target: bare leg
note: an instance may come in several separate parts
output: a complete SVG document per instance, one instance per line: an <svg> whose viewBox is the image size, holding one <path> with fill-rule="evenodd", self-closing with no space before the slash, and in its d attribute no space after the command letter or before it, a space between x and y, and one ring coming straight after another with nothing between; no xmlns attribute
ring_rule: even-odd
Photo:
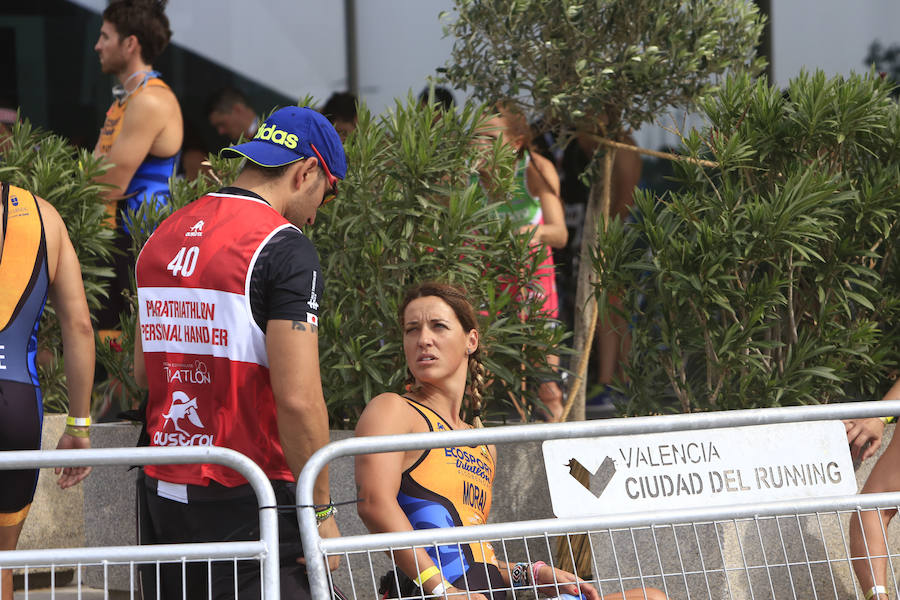
<svg viewBox="0 0 900 600"><path fill-rule="evenodd" d="M627 325L623 319L617 315L612 315L609 320L598 322L598 377L600 384L610 384L614 378L623 376L622 367L630 346ZM639 182L642 170L642 160L637 152L620 150L616 152L612 178L610 218L618 216L622 219L626 218L633 203L634 191ZM629 135L622 141L635 145L633 137ZM622 306L618 299L612 299L613 305Z"/></svg>
<svg viewBox="0 0 900 600"><path fill-rule="evenodd" d="M850 545L851 555L856 558L853 562L853 569L864 593L876 585L885 585L887 578L887 545L886 532L887 524L896 513L896 509L876 511L863 511L859 517L851 516ZM896 467L900 459L900 435L896 435L876 464L861 493L876 493L894 491L900 491L900 470Z"/></svg>
<svg viewBox="0 0 900 600"><path fill-rule="evenodd" d="M24 514L21 521L16 524L7 526L0 526L0 550L6 551L15 549L24 524ZM4 569L0 571L0 600L13 600L13 578L11 569ZM11 515L4 513L0 513L0 523L4 517L11 517Z"/></svg>
<svg viewBox="0 0 900 600"><path fill-rule="evenodd" d="M610 314L610 318L598 320L597 331L599 368L598 373L599 384L610 384L616 376L622 376L620 355L624 357L622 345L627 334L627 328L624 320L616 314ZM621 304L618 298L610 298L612 304L617 307Z"/></svg>
<svg viewBox="0 0 900 600"><path fill-rule="evenodd" d="M554 381L549 381L541 384L538 390L539 399L544 405L550 413L547 421L554 422L558 422L564 410L563 401L563 395L560 386ZM547 362L554 367L559 366L559 356L552 355L547 357Z"/></svg>

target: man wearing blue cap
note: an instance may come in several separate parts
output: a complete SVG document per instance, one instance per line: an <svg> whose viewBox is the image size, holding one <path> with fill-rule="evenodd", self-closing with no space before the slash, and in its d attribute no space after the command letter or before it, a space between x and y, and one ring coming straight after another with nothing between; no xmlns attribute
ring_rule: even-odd
<svg viewBox="0 0 900 600"><path fill-rule="evenodd" d="M347 161L338 134L326 118L308 107L287 107L272 113L249 142L222 150L224 155L246 159L234 185L202 197L166 218L141 250L136 267L139 309L135 364L135 379L149 389L145 425L151 446L213 445L235 449L253 459L271 479L279 504L294 504L294 481L309 456L328 441L328 422L319 373L317 329L323 282L316 249L298 227L314 224L317 209L336 196L338 181L346 175ZM214 465L157 465L145 467L145 498L149 525L141 525L159 543L197 542L259 539L257 500L245 479L230 469ZM305 569L291 560L303 557L294 510L280 514L282 597L308 597ZM180 564L160 576L162 598L207 597L206 564L187 565L187 590L182 590ZM326 470L314 489L321 535L338 536ZM212 598L234 596L233 563L212 564ZM259 567L246 562L237 565L239 596L259 597Z"/></svg>

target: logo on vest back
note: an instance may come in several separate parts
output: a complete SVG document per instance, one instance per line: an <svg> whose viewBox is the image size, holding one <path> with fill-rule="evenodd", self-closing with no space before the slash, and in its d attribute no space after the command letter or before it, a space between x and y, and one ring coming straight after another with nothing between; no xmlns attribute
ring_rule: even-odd
<svg viewBox="0 0 900 600"><path fill-rule="evenodd" d="M254 137L256 139L267 141L283 146L289 149L296 149L299 139L296 134L288 134L285 130L277 129L275 124L264 125L259 129Z"/></svg>
<svg viewBox="0 0 900 600"><path fill-rule="evenodd" d="M166 375L166 379L167 383L177 382L179 383L202 384L209 384L212 380L207 366L205 362L196 359L192 364L164 363L163 368Z"/></svg>
<svg viewBox="0 0 900 600"><path fill-rule="evenodd" d="M200 237L203 235L202 231L204 224L205 224L203 220L199 220L185 233L185 237Z"/></svg>
<svg viewBox="0 0 900 600"><path fill-rule="evenodd" d="M192 433L185 428L189 424L202 431L206 429L199 416L197 398L191 398L185 393L181 391L176 391L172 393L172 398L168 413L162 415L165 419L160 431L153 432L153 444L161 446L188 446L192 445L205 446L213 445L214 436L206 433ZM172 433L165 433L166 429L170 423L176 431Z"/></svg>

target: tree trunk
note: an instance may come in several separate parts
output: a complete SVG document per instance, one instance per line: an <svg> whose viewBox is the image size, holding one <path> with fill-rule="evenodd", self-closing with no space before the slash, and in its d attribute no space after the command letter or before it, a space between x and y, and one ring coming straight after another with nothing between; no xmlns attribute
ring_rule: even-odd
<svg viewBox="0 0 900 600"><path fill-rule="evenodd" d="M607 148L603 158L602 178L592 183L587 204L582 236L575 302L574 336L573 343L574 347L573 364L577 366L573 383L575 397L568 400L571 405L566 421L577 421L585 419L585 398L588 385L587 376L587 369L596 323L597 306L594 291L597 275L594 270L592 256L597 246L599 215L604 215L605 221L609 219L612 168L616 149Z"/></svg>

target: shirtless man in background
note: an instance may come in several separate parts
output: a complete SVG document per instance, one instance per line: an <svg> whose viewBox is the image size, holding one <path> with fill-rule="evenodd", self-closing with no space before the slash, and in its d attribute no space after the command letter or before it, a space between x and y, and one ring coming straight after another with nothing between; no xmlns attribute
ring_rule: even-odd
<svg viewBox="0 0 900 600"><path fill-rule="evenodd" d="M98 53L102 71L116 77L118 83L113 89L114 100L108 111L93 154L105 156L111 168L97 180L112 185L105 193L110 218L116 220L117 246L125 253L116 257L116 277L111 286L109 304L99 316L100 328L118 330L118 315L125 307L122 291L130 288L129 269L134 267L134 255L130 252L129 219L122 211L137 210L144 203L154 202L158 207L166 204L170 196L169 179L174 174L183 138L183 120L177 97L153 69L152 63L165 48L171 37L169 23L164 11L166 0L116 0L105 9L98 40L93 49Z"/></svg>

